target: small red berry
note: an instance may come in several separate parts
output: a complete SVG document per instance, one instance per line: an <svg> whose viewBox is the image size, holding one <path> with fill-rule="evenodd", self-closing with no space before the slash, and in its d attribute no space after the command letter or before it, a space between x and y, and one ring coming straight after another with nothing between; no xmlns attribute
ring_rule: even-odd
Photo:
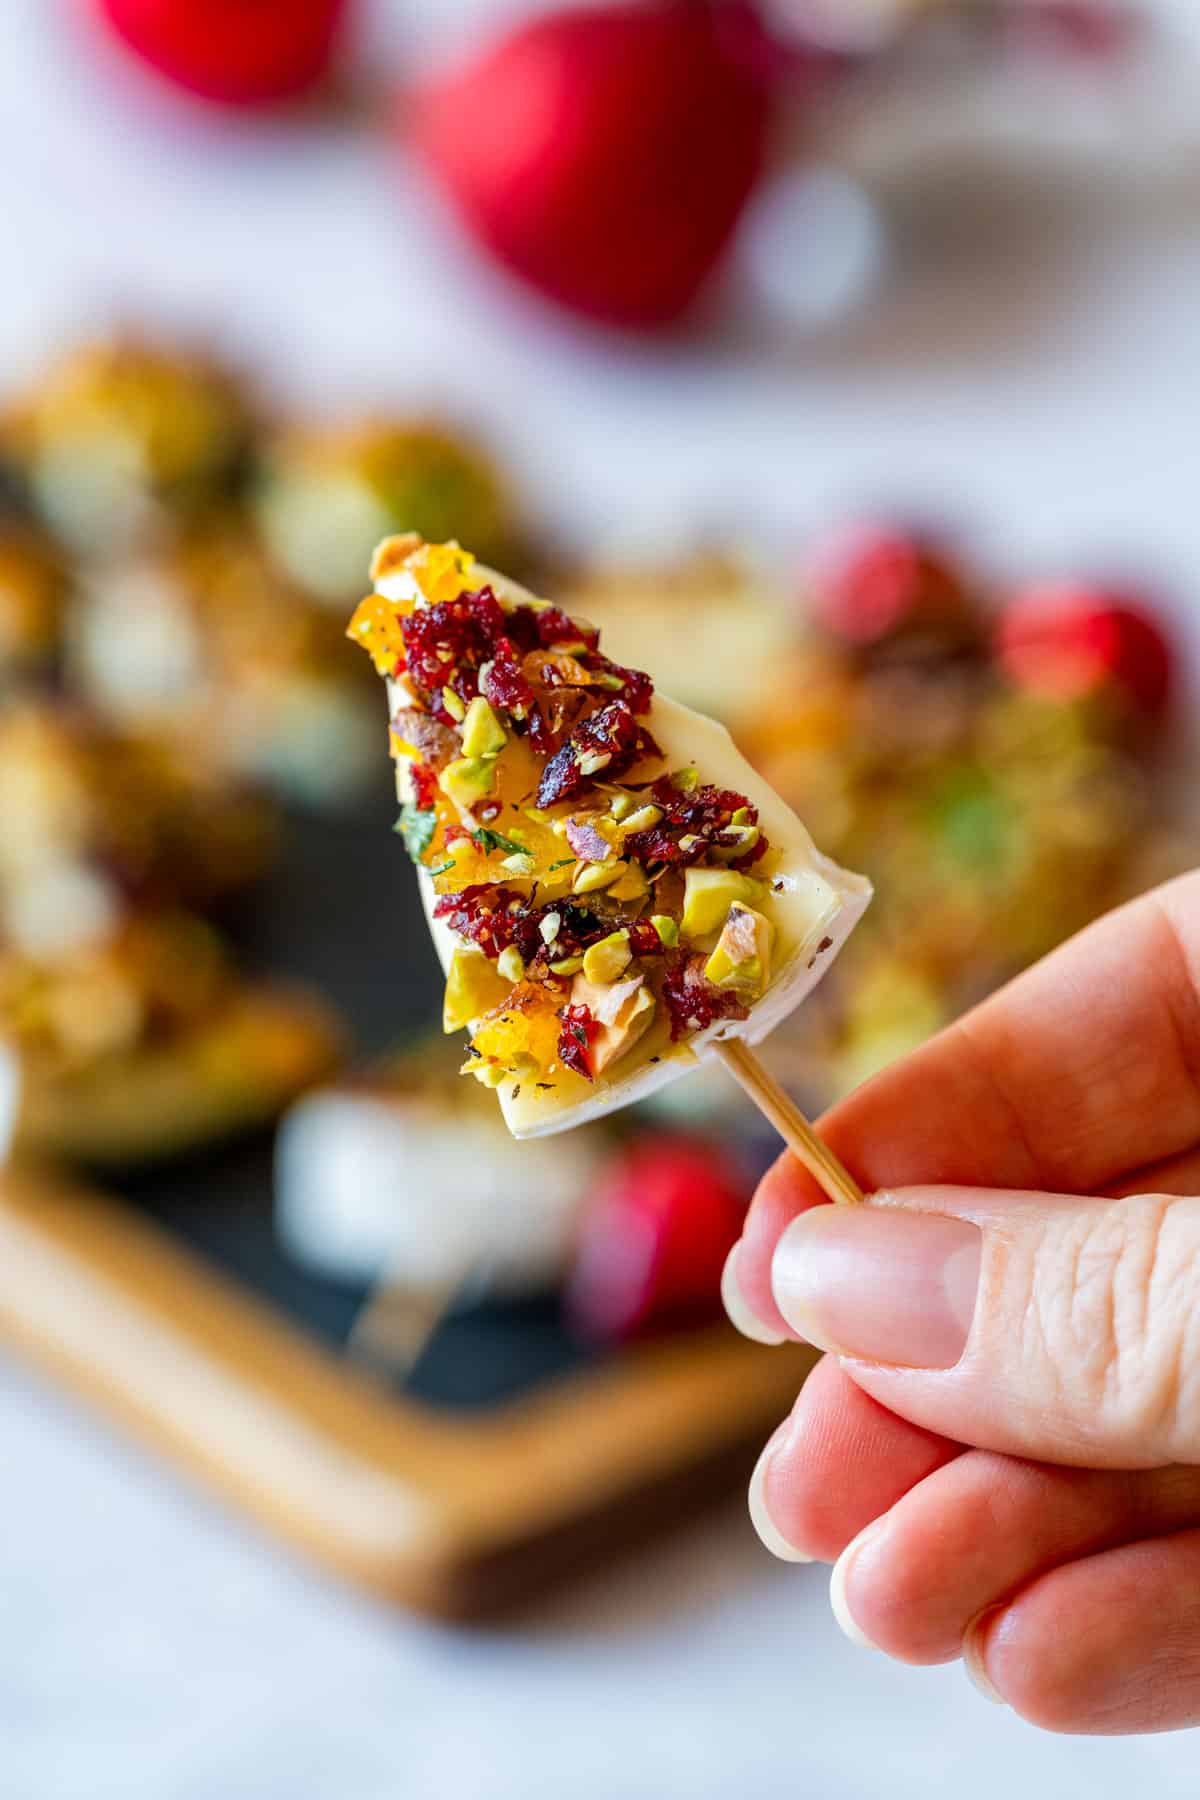
<svg viewBox="0 0 1200 1800"><path fill-rule="evenodd" d="M1016 595L1001 616L996 629L996 655L1003 669L1018 686L1061 700L1079 699L1104 690L1115 691L1145 717L1158 718L1166 706L1171 680L1171 654L1165 636L1151 614L1128 595L1085 583L1060 582L1036 585Z"/></svg>
<svg viewBox="0 0 1200 1800"><path fill-rule="evenodd" d="M539 17L417 94L404 121L412 138L475 236L509 269L557 301L605 323L654 327L674 320L688 308L721 257L762 168L770 106L767 88L731 49L719 27L719 9L687 0L616 1Z"/></svg>
<svg viewBox="0 0 1200 1800"><path fill-rule="evenodd" d="M640 1138L612 1160L584 1214L575 1261L565 1293L566 1316L579 1335L594 1341L621 1341L653 1326L694 1324L720 1315L720 1277L727 1254L741 1232L748 1197L734 1170L712 1144L679 1135Z"/></svg>
<svg viewBox="0 0 1200 1800"><path fill-rule="evenodd" d="M960 639L970 631L970 609L962 576L941 547L927 538L885 523L861 522L828 535L817 545L804 570L803 588L814 618L829 634L850 647L865 650L903 636Z"/></svg>
<svg viewBox="0 0 1200 1800"><path fill-rule="evenodd" d="M90 0L127 47L162 76L205 100L236 106L276 102L292 97L313 86L327 70L349 0L185 0Z"/></svg>

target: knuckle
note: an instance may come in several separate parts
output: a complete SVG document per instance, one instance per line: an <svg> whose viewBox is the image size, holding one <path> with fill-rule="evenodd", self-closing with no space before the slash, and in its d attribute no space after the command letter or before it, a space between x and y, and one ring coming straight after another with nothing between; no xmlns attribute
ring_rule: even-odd
<svg viewBox="0 0 1200 1800"><path fill-rule="evenodd" d="M1101 1435L1107 1445L1125 1443L1135 1461L1188 1457L1200 1444L1200 1200L1157 1195L1139 1195L1083 1209L1048 1228L1053 1240L1035 1246L1030 1261L1029 1341L1059 1391L1056 1396L1086 1432Z"/></svg>

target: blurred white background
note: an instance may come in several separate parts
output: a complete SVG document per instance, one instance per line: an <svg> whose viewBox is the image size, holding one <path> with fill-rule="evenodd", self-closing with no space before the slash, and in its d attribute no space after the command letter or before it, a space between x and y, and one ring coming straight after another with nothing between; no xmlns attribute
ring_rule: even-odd
<svg viewBox="0 0 1200 1800"><path fill-rule="evenodd" d="M313 403L445 397L495 432L565 540L608 547L673 543L696 531L788 547L824 516L878 501L956 522L985 559L1030 573L1114 565L1160 578L1185 613L1200 598L1200 507L1196 499L1200 270L1195 168L1155 144L1174 118L1200 117L1200 74L1175 59L1171 108L1131 109L1088 175L1054 109L1027 108L1045 142L992 171L970 233L945 225L953 182L937 173L906 200L895 169L893 278L858 315L826 330L765 340L742 302L713 341L632 347L594 336L485 276L388 141L343 124L220 123L182 109L108 61L66 19L70 8L45 1L4 7L0 65L0 382L19 379L80 322L144 317L194 329L266 368L282 393ZM823 1570L776 1567L759 1549L741 1510L510 1628L465 1637L389 1616L297 1567L12 1368L0 1377L5 1532L0 1547L0 1791L7 1800L326 1800L655 1796L924 1800L932 1793L1116 1800L1144 1790L1168 1800L1197 1793L1195 1744L1189 1737L1106 1742L1048 1740L977 1698L958 1670L901 1671L844 1643L828 1613ZM504 4L364 0L363 66L412 66Z"/></svg>

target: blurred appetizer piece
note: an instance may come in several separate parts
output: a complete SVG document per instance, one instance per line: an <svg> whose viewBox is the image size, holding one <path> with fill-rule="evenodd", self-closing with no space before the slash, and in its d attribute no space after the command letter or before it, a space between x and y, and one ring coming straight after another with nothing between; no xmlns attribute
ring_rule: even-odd
<svg viewBox="0 0 1200 1800"><path fill-rule="evenodd" d="M276 845L273 812L263 800L234 786L206 763L203 743L173 745L149 735L115 731L76 706L58 700L24 697L0 711L0 931L24 940L26 931L54 943L75 937L80 916L85 935L120 912L128 901L206 905L247 884L264 871Z"/></svg>
<svg viewBox="0 0 1200 1800"><path fill-rule="evenodd" d="M100 712L123 725L160 734L188 754L196 747L226 774L260 783L297 802L319 805L342 800L360 785L369 767L374 736L357 664L330 618L279 574L253 536L231 516L139 554L122 558L89 573L69 623L66 661L73 684Z"/></svg>
<svg viewBox="0 0 1200 1800"><path fill-rule="evenodd" d="M519 554L522 536L513 496L488 453L463 435L435 422L374 419L347 426L296 428L284 434L264 452L266 473L259 493L259 520L272 553L291 579L323 605L341 612L361 591L362 577L376 543L391 531L412 530L432 540L459 537L479 546L481 554L508 563Z"/></svg>
<svg viewBox="0 0 1200 1800"><path fill-rule="evenodd" d="M673 696L686 705L717 717L734 732L755 710L764 685L772 679L780 657L790 653L797 633L787 588L750 564L720 551L703 552L663 564L599 563L566 573L560 583L563 610L592 622L601 631L609 654L619 661L670 669Z"/></svg>
<svg viewBox="0 0 1200 1800"><path fill-rule="evenodd" d="M458 1079L459 1056L441 1039L412 1046L370 1073L315 1091L299 1101L280 1126L276 1161L276 1220L282 1242L299 1261L325 1275L435 1294L449 1294L469 1284L470 1291L518 1294L554 1284L561 1276L572 1248L578 1214L592 1183L606 1142L598 1131L524 1147L517 1147L482 1088Z"/></svg>
<svg viewBox="0 0 1200 1800"><path fill-rule="evenodd" d="M650 677L601 653L597 630L486 568L456 544L433 545L410 535L384 541L373 560L374 591L358 608L349 629L387 679L403 836L415 865L446 980L444 1027L472 1033L465 1072L494 1088L513 1136L532 1137L578 1125L643 1098L688 1071L700 1050L725 1040L759 1043L815 986L868 903L870 884L821 856L801 822L740 755L723 727L656 693Z"/></svg>
<svg viewBox="0 0 1200 1800"><path fill-rule="evenodd" d="M1057 582L1022 588L997 608L988 583L929 535L871 521L824 540L804 564L803 593L813 630L777 668L745 736L751 759L805 816L838 858L867 869L882 898L815 1008L777 1034L771 1050L789 1056L811 1104L825 1103L908 1049L1101 912L1190 860L1188 820L1165 773L1173 654L1147 600L1094 582Z"/></svg>
<svg viewBox="0 0 1200 1800"><path fill-rule="evenodd" d="M251 425L246 398L234 377L212 360L129 338L83 344L61 356L11 410L0 434L0 441L26 485L31 502L47 526L70 549L93 558L110 553L227 495L244 476Z"/></svg>
<svg viewBox="0 0 1200 1800"><path fill-rule="evenodd" d="M244 984L235 973L211 928L190 914L125 915L57 947L0 941L0 1042L21 1073L14 1142L18 1152L112 1166L128 1166L188 1151L271 1120L301 1089L326 1075L338 1059L341 1034L326 1007L306 995Z"/></svg>
<svg viewBox="0 0 1200 1800"><path fill-rule="evenodd" d="M67 581L65 571L49 540L27 524L0 519L0 695L13 685L49 674L57 663Z"/></svg>

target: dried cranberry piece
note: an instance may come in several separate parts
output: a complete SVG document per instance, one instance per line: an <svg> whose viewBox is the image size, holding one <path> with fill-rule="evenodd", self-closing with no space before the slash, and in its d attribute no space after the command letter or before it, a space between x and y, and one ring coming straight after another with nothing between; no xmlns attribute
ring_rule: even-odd
<svg viewBox="0 0 1200 1800"><path fill-rule="evenodd" d="M434 917L445 921L457 936L476 945L489 957L496 958L513 943L522 898L514 890L477 883L454 894L442 895L434 905Z"/></svg>
<svg viewBox="0 0 1200 1800"><path fill-rule="evenodd" d="M534 692L522 669L511 640L507 637L501 637L495 647L493 657L481 683L481 691L492 706L518 716L528 716L534 708Z"/></svg>
<svg viewBox="0 0 1200 1800"><path fill-rule="evenodd" d="M588 1054L591 1041L599 1031L599 1026L587 1005L566 1005L560 1012L562 1027L557 1045L559 1059L569 1068L589 1081L594 1078Z"/></svg>
<svg viewBox="0 0 1200 1800"><path fill-rule="evenodd" d="M631 949L634 956L642 956L663 953L664 946L654 925L649 919L639 919L632 922L629 927Z"/></svg>
<svg viewBox="0 0 1200 1800"><path fill-rule="evenodd" d="M706 980L703 973L704 956L682 953L671 960L661 992L670 1020L672 1041L676 1041L691 1032L703 1030L718 1019L746 1019L749 1011L733 991L717 988Z"/></svg>
<svg viewBox="0 0 1200 1800"><path fill-rule="evenodd" d="M706 785L689 793L679 789L667 775L654 782L651 795L664 814L657 825L626 838L625 852L641 861L687 865L703 860L711 846L727 843L733 814L744 809L750 823L757 823L758 813L743 794ZM732 866L743 868L766 852L766 841L762 840Z"/></svg>
<svg viewBox="0 0 1200 1800"><path fill-rule="evenodd" d="M626 700L614 700L574 727L563 744L546 765L539 784L537 800L540 807L547 807L590 788L597 777L611 780L645 756L660 753L652 737L638 722ZM603 758L599 766L586 774L581 763L590 757Z"/></svg>
<svg viewBox="0 0 1200 1800"><path fill-rule="evenodd" d="M595 628L583 626L555 606L540 610L522 609L533 615L536 626L537 642L548 647L563 642L584 642L589 651L594 651L599 639L599 633Z"/></svg>
<svg viewBox="0 0 1200 1800"><path fill-rule="evenodd" d="M543 967L578 954L610 933L613 928L612 920L601 918L587 908L573 901L549 902L524 910L514 922L514 941L527 966L537 962ZM548 946L541 937L541 921L550 913L556 914L559 921L558 930Z"/></svg>
<svg viewBox="0 0 1200 1800"><path fill-rule="evenodd" d="M420 761L412 761L409 772L412 782L417 806L422 810L428 810L434 806L438 789L436 772L427 764Z"/></svg>
<svg viewBox="0 0 1200 1800"><path fill-rule="evenodd" d="M592 666L601 661L607 671L621 678L625 685L624 697L633 713L640 715L648 711L654 694L654 686L651 677L644 672L614 663L607 658L593 657Z"/></svg>

